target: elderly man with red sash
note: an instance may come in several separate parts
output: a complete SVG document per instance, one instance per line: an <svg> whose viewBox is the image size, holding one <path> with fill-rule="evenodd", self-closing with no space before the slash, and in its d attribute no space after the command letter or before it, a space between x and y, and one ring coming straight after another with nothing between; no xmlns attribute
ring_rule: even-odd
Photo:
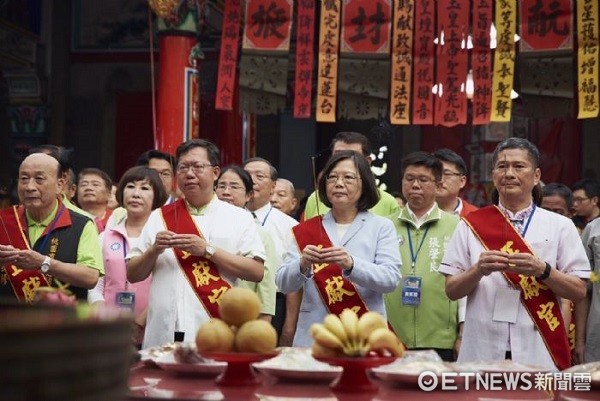
<svg viewBox="0 0 600 401"><path fill-rule="evenodd" d="M571 356L565 324L560 309L561 297L577 301L586 296L585 280L590 274L590 265L574 224L568 218L535 206L532 191L540 180L539 151L531 142L521 138L510 138L498 144L493 155L493 183L499 194L499 205L483 208L468 215L460 222L447 248L439 271L446 275L446 291L451 300L468 296L462 347L457 361L502 360L508 358L520 363L528 363L552 369L565 369L571 365Z"/></svg>
<svg viewBox="0 0 600 401"><path fill-rule="evenodd" d="M63 180L60 176L59 162L53 157L43 153L35 153L26 157L19 168L18 193L21 204L0 211L0 290L0 297L15 297L18 301L30 303L34 300L37 289L41 287L68 285L68 289L79 299L86 299L88 290L95 286L100 275L104 273L98 233L91 219L67 208L60 199L63 184Z"/></svg>
<svg viewBox="0 0 600 401"><path fill-rule="evenodd" d="M140 236L138 247L134 247L127 256L127 277L132 282L140 281L153 274L149 297L148 313L143 348L159 345L172 341L193 341L199 326L212 317L219 317L218 299L240 279L256 282L263 280L265 252L253 219L247 211L219 200L214 191L214 183L219 175L220 152L213 143L195 138L183 143L176 150L176 162L177 183L185 197L152 212Z"/></svg>

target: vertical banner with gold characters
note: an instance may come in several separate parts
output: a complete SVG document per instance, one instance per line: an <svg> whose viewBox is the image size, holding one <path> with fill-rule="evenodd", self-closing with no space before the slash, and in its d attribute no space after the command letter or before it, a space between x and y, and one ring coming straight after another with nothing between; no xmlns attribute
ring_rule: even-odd
<svg viewBox="0 0 600 401"><path fill-rule="evenodd" d="M516 0L504 0L495 2L496 8L495 16L496 38L497 44L494 56L492 88L492 98L491 121L500 122L509 122L511 118L512 103L511 96L514 80L514 66L516 53L514 39L516 31L516 23L517 15Z"/></svg>
<svg viewBox="0 0 600 401"><path fill-rule="evenodd" d="M466 124L467 118L467 102L466 85L468 69L468 56L467 41L469 33L469 0L439 0L437 4L438 17L437 36L440 40L437 47L437 80L438 88L435 106L434 120L436 125L451 127L461 124Z"/></svg>
<svg viewBox="0 0 600 401"><path fill-rule="evenodd" d="M490 119L492 76L492 55L490 47L490 32L492 21L492 0L476 0L473 4L473 44L471 66L472 64L473 90L472 107L473 121L473 125L482 125L489 124Z"/></svg>
<svg viewBox="0 0 600 401"><path fill-rule="evenodd" d="M295 91L294 96L294 118L310 118L311 112L312 79L313 65L313 56L315 24L315 0L303 0L297 3L296 43Z"/></svg>
<svg viewBox="0 0 600 401"><path fill-rule="evenodd" d="M599 53L599 6L597 0L577 0L578 55L577 59L578 67L578 102L579 106L578 117L580 119L598 117L600 106L599 93L599 68L598 63L600 62Z"/></svg>
<svg viewBox="0 0 600 401"><path fill-rule="evenodd" d="M391 124L407 125L410 124L410 110L411 88L412 64L413 40L414 14L414 7L415 5L413 0L393 0L394 13L392 55L391 89L390 104L390 120Z"/></svg>
<svg viewBox="0 0 600 401"><path fill-rule="evenodd" d="M293 0L246 0L245 21L240 68L239 86L240 90L240 108L244 111L261 115L278 113L285 108L287 88L288 61L293 13Z"/></svg>
<svg viewBox="0 0 600 401"><path fill-rule="evenodd" d="M323 0L321 3L319 37L318 71L317 90L316 117L317 122L335 122L336 118L337 96L338 56L340 33L340 0Z"/></svg>
<svg viewBox="0 0 600 401"><path fill-rule="evenodd" d="M239 43L239 33L242 17L241 0L229 0L225 2L221 40L221 45L217 81L215 107L218 110L233 110L233 95L235 91L238 53Z"/></svg>
<svg viewBox="0 0 600 401"><path fill-rule="evenodd" d="M432 90L434 83L434 60L435 56L434 51L435 21L435 3L429 0L416 0L415 2L414 51L413 96L413 101L412 120L414 125L433 124L433 95Z"/></svg>
<svg viewBox="0 0 600 401"><path fill-rule="evenodd" d="M385 118L388 114L390 82L390 62L392 7L392 0L343 0L338 83L338 118L369 119Z"/></svg>

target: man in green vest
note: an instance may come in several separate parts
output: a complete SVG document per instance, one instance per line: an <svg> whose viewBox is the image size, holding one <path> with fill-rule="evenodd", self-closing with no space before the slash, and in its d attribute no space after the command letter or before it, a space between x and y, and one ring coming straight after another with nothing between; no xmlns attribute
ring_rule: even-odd
<svg viewBox="0 0 600 401"><path fill-rule="evenodd" d="M402 276L401 284L392 293L384 294L384 298L388 320L399 337L409 349L435 349L445 361L453 361L455 343L458 339L458 307L456 301L452 301L445 295L445 279L438 271L447 243L459 221L458 217L440 209L436 203L436 193L441 183L443 167L442 162L430 153L422 152L414 152L402 159L402 192L407 201L403 209L391 217L396 227L402 262L401 270Z"/></svg>

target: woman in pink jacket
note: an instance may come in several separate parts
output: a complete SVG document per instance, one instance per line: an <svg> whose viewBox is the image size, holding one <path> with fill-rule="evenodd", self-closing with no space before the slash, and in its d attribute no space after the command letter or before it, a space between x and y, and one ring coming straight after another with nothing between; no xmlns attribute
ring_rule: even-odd
<svg viewBox="0 0 600 401"><path fill-rule="evenodd" d="M116 198L120 206L124 208L126 212L116 223L114 227L108 228L100 235L105 271L105 276L100 278L95 288L88 292L88 302L93 303L99 302L123 308L127 308L133 311L137 328L136 341L139 345L143 337L151 276L143 281L136 283L128 283L127 278L125 260L128 250L134 247L151 212L165 203L167 196L158 173L154 170L144 166L139 166L128 169L123 175L117 187Z"/></svg>

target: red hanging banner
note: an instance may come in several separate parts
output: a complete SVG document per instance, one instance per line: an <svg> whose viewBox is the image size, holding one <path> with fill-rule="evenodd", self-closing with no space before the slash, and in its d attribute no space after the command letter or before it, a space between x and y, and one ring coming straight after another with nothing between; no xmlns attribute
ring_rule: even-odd
<svg viewBox="0 0 600 401"><path fill-rule="evenodd" d="M553 52L573 49L573 4L572 0L555 0L543 2L538 0L522 0L519 2L520 8L519 12L520 18L520 50L522 53L527 52Z"/></svg>
<svg viewBox="0 0 600 401"><path fill-rule="evenodd" d="M236 83L236 74L239 43L239 30L241 22L241 0L226 0L224 11L218 72L215 104L215 108L219 110L233 110L233 101L234 87Z"/></svg>
<svg viewBox="0 0 600 401"><path fill-rule="evenodd" d="M492 56L490 46L490 33L492 21L492 0L476 0L473 5L473 20L474 22L472 30L473 34L472 65L473 91L472 105L473 117L473 125L482 125L490 123L491 94L492 78Z"/></svg>
<svg viewBox="0 0 600 401"><path fill-rule="evenodd" d="M433 97L432 90L434 82L434 41L435 27L435 11L434 2L427 0L417 0L415 3L415 36L414 40L415 44L414 63L413 90L413 124L417 125L421 124L433 124Z"/></svg>
<svg viewBox="0 0 600 401"><path fill-rule="evenodd" d="M300 0L298 3L296 28L296 60L295 83L294 108L294 118L310 118L311 112L312 76L313 57L315 22L315 0Z"/></svg>
<svg viewBox="0 0 600 401"><path fill-rule="evenodd" d="M441 0L437 2L438 12L438 24L437 69L437 81L438 87L435 111L435 124L450 127L466 123L467 117L467 101L466 86L468 67L468 54L467 45L469 30L469 0Z"/></svg>

